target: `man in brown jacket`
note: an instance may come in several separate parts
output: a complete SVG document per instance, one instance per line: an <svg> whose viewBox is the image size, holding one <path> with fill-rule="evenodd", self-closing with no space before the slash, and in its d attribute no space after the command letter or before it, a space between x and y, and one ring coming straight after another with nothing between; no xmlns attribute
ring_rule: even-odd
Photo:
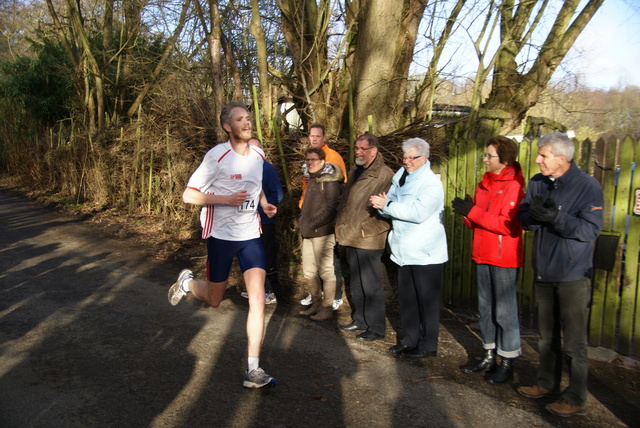
<svg viewBox="0 0 640 428"><path fill-rule="evenodd" d="M382 268L381 256L384 250L390 224L379 215L369 202L369 196L385 192L389 189L393 172L384 162L377 139L373 134L365 133L356 140L354 146L356 164L349 173L347 183L338 210L335 227L336 241L344 247L351 274L351 292L353 312L351 324L339 326L344 331L365 330L356 337L364 341L375 341L383 338L385 334L385 309L383 285L381 280Z"/></svg>

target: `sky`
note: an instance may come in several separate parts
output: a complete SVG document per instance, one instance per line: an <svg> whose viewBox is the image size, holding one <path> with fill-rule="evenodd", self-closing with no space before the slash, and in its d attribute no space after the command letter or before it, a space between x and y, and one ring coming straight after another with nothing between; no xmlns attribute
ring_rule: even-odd
<svg viewBox="0 0 640 428"><path fill-rule="evenodd" d="M570 55L575 62L579 71L583 75L585 84L594 89L620 89L631 85L640 86L640 0L605 0L602 6L577 40ZM566 60L573 60L567 56Z"/></svg>

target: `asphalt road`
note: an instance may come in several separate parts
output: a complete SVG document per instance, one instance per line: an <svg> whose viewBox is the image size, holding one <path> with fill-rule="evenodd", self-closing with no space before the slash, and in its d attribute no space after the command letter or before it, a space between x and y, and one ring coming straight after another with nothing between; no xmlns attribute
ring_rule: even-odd
<svg viewBox="0 0 640 428"><path fill-rule="evenodd" d="M591 414L566 421L545 413L540 405L515 394L513 385L481 386L482 380L468 381L465 375L442 374L441 368L445 362L465 363L468 352L455 340L455 320L443 320L439 358L415 362L394 358L386 350L393 340L371 345L357 341L352 333L339 332L331 323L319 325L295 315L295 307L269 305L261 366L279 381L276 389L248 390L242 387L246 343L245 324L247 302L231 289L218 309L184 301L172 308L165 296L180 267L145 257L140 248L129 242L109 239L82 221L51 212L5 192L0 192L0 427L308 427L386 427L585 426L623 426L627 425L590 396Z"/></svg>

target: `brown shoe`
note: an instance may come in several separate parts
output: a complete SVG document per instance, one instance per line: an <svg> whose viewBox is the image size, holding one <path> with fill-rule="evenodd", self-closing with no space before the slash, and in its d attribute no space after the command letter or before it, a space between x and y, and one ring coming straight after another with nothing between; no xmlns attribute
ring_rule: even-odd
<svg viewBox="0 0 640 428"><path fill-rule="evenodd" d="M308 309L299 311L299 314L303 316L309 316L317 314L321 309L322 307L320 302L318 301L314 301Z"/></svg>
<svg viewBox="0 0 640 428"><path fill-rule="evenodd" d="M518 393L528 398L536 399L555 394L553 391L544 388L536 384L531 386L522 386L517 388Z"/></svg>
<svg viewBox="0 0 640 428"><path fill-rule="evenodd" d="M585 406L581 406L575 405L570 403L564 399L560 399L545 406L546 410L555 415L563 417L568 417L576 415L585 415L587 412Z"/></svg>
<svg viewBox="0 0 640 428"><path fill-rule="evenodd" d="M332 307L322 306L322 307L315 315L311 315L310 318L311 319L315 321L324 321L332 318L333 314L333 310Z"/></svg>

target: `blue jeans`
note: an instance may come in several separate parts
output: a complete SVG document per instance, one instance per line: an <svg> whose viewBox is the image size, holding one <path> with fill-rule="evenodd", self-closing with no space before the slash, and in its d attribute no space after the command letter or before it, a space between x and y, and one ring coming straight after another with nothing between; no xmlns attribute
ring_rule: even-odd
<svg viewBox="0 0 640 428"><path fill-rule="evenodd" d="M582 406L586 403L587 393L588 362L587 331L591 293L590 280L586 278L577 281L548 283L535 282L536 299L538 307L538 326L540 334L540 338L538 347L540 362L537 375L537 384L548 390L558 390L561 383L563 354L568 357L569 382L568 387L562 392L562 398L572 404Z"/></svg>
<svg viewBox="0 0 640 428"><path fill-rule="evenodd" d="M506 268L485 264L477 264L477 275L478 301L480 316L480 325L484 349L497 349L498 355L507 358L515 358L521 354L519 323L516 292L517 268Z"/></svg>

